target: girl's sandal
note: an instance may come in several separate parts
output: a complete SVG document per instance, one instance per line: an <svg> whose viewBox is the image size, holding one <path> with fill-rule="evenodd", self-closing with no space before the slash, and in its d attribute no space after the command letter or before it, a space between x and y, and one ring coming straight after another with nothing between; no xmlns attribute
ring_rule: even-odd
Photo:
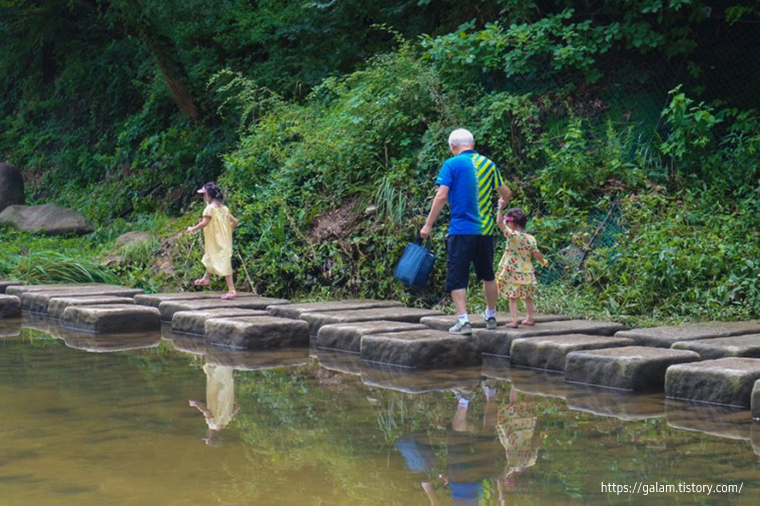
<svg viewBox="0 0 760 506"><path fill-rule="evenodd" d="M230 300L236 297L236 291L232 290L221 296L221 299L224 300Z"/></svg>
<svg viewBox="0 0 760 506"><path fill-rule="evenodd" d="M508 328L517 328L519 327L519 323L515 321L505 324L505 327Z"/></svg>
<svg viewBox="0 0 760 506"><path fill-rule="evenodd" d="M202 278L195 280L193 283L194 286L209 286L210 284L210 280L206 280L203 278Z"/></svg>
<svg viewBox="0 0 760 506"><path fill-rule="evenodd" d="M535 325L535 321L533 320L523 320L522 323L523 325L528 326L533 326Z"/></svg>

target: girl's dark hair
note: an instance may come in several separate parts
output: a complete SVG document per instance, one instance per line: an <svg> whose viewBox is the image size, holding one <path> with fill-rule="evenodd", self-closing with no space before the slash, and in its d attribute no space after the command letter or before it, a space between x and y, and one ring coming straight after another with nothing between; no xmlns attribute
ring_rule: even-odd
<svg viewBox="0 0 760 506"><path fill-rule="evenodd" d="M513 222L517 225L524 228L527 224L528 218L527 214L520 208L511 208L506 212L506 217L511 217Z"/></svg>
<svg viewBox="0 0 760 506"><path fill-rule="evenodd" d="M209 182L204 185L204 189L205 189L210 198L220 201L220 202L224 200L224 196L218 184L214 182Z"/></svg>

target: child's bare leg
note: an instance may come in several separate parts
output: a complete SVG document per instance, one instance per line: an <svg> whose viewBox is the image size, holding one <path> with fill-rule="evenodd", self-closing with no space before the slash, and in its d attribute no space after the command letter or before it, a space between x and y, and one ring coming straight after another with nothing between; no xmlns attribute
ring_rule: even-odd
<svg viewBox="0 0 760 506"><path fill-rule="evenodd" d="M532 297L526 297L524 301L526 307L527 317L523 324L528 325L534 325L534 306Z"/></svg>
<svg viewBox="0 0 760 506"><path fill-rule="evenodd" d="M517 328L518 324L518 300L515 298L509 298L509 305L511 322L507 326L511 328Z"/></svg>
<svg viewBox="0 0 760 506"><path fill-rule="evenodd" d="M228 292L220 297L225 300L234 298L236 296L236 292L234 286L233 279L233 275L228 275L224 277L227 284Z"/></svg>

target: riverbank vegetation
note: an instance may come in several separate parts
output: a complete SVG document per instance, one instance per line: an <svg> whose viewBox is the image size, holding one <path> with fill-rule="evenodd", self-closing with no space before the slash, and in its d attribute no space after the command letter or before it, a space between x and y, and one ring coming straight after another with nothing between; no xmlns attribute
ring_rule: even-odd
<svg viewBox="0 0 760 506"><path fill-rule="evenodd" d="M416 305L448 306L443 288L445 215L434 232L432 245L440 260L429 289L410 293L390 275L405 244L416 237L434 191L433 180L447 152L446 133L461 125L474 131L480 151L497 162L519 205L531 214L530 228L552 264L540 273L543 309L631 322L750 318L760 314L760 144L757 90L760 48L753 32L759 12L755 2L726 2L718 8L697 0L559 2L490 0L465 8L447 0L428 0L403 4L388 2L207 2L55 2L5 2L0 9L0 111L0 156L23 169L30 203L56 202L77 209L98 226L98 232L82 238L49 239L2 229L0 276L32 280L113 280L151 290L183 289L201 272L199 238L178 235L201 211L194 190L208 180L219 179L241 224L236 235L235 268L242 286L268 295L302 299L350 296L391 297ZM128 231L149 231L155 237L114 250L115 238Z"/></svg>

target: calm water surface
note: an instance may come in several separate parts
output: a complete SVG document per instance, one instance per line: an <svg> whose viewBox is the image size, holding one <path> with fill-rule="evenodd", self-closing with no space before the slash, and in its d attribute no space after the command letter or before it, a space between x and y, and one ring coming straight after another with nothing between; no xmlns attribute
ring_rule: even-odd
<svg viewBox="0 0 760 506"><path fill-rule="evenodd" d="M510 368L506 362L489 361L478 369L415 374L367 367L350 355L304 350L256 353L207 348L198 339L170 334L97 337L68 333L42 320L0 321L0 504L160 504L384 504L421 504L714 503L757 504L760 500L760 424L753 424L747 411L739 412L665 400L661 395L634 396L564 384L563 377ZM741 494L619 494L601 492L601 482L618 484L742 484Z"/></svg>

